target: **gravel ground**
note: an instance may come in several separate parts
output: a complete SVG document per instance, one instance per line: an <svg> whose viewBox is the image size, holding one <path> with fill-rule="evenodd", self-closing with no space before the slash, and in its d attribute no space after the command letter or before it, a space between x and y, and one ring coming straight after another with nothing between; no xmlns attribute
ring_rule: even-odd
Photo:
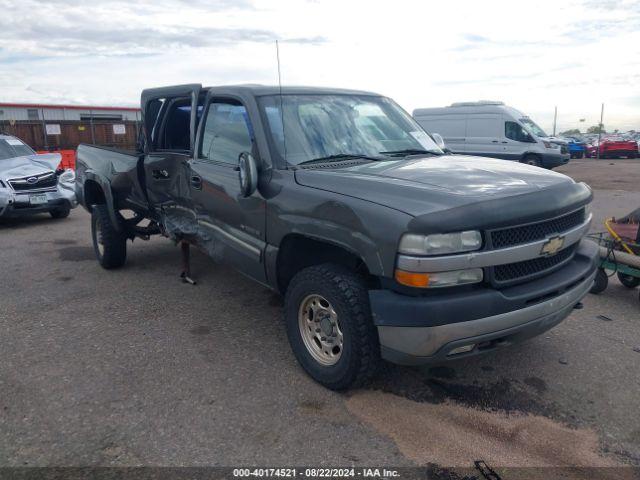
<svg viewBox="0 0 640 480"><path fill-rule="evenodd" d="M625 289L614 278L605 294L585 298L584 307L550 332L519 346L473 359L420 368L388 366L370 388L346 394L331 393L309 380L297 365L289 349L281 317L281 300L276 295L195 252L193 274L200 281L196 287L179 283L179 250L166 240L136 241L129 249L128 265L117 271L103 271L94 259L89 233L89 216L79 208L66 220L55 221L46 216L0 223L0 263L3 270L0 306L0 466L165 465L380 465L409 466L413 465L472 466L474 460L487 457L496 465L583 465L640 464L640 419L637 414L640 389L640 322L638 292ZM559 170L591 184L595 192L594 211L598 220L610 215L622 215L640 205L640 161L574 161Z"/></svg>

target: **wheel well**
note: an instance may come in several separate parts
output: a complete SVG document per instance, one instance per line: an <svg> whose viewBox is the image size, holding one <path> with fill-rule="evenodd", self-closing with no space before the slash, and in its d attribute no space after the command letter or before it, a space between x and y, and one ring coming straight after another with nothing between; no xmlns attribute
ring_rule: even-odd
<svg viewBox="0 0 640 480"><path fill-rule="evenodd" d="M531 157L531 156L535 157L539 160L541 161L542 159L541 155L537 153L527 152L523 154L521 158L521 161L526 159L527 157Z"/></svg>
<svg viewBox="0 0 640 480"><path fill-rule="evenodd" d="M92 180L86 180L84 187L84 200L87 208L91 209L92 205L102 204L106 204L106 198L102 189L100 185L96 182Z"/></svg>
<svg viewBox="0 0 640 480"><path fill-rule="evenodd" d="M376 277L371 275L364 261L357 255L344 248L328 242L317 240L297 234L292 234L285 237L281 243L278 253L276 266L278 286L280 292L284 294L292 278L301 270L310 266L326 263L332 263L341 265L363 276L372 288L379 282Z"/></svg>

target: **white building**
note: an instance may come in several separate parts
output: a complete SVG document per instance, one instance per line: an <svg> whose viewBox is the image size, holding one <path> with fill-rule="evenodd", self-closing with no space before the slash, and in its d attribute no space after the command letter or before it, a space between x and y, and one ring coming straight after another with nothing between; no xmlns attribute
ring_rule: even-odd
<svg viewBox="0 0 640 480"><path fill-rule="evenodd" d="M13 121L18 121L22 122L29 121L92 121L90 120L98 121L102 120L107 121L140 121L140 109L133 107L116 107L92 106L37 104L5 103L0 103L0 122Z"/></svg>

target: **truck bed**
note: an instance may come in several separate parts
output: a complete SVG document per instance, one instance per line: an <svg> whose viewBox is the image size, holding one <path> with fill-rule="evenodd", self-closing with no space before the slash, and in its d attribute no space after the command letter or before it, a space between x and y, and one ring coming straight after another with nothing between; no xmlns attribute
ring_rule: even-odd
<svg viewBox="0 0 640 480"><path fill-rule="evenodd" d="M139 181L138 171L140 155L137 151L82 144L77 149L76 174L76 187L80 203L86 208L90 209L90 199L85 198L84 192L87 191L87 184L94 181L105 192L111 192L114 204L121 208L146 208L147 203Z"/></svg>

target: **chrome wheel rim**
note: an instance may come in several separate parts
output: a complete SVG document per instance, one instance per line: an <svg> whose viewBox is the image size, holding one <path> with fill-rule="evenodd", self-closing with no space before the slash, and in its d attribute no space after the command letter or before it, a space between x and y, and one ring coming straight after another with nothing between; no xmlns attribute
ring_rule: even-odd
<svg viewBox="0 0 640 480"><path fill-rule="evenodd" d="M299 312L299 330L306 349L315 360L322 365L327 366L335 365L340 359L343 348L343 336L335 309L325 298L314 293L304 298L300 305Z"/></svg>
<svg viewBox="0 0 640 480"><path fill-rule="evenodd" d="M97 249L100 256L101 258L104 254L104 244L103 235L100 222L96 220L95 227L95 232Z"/></svg>

